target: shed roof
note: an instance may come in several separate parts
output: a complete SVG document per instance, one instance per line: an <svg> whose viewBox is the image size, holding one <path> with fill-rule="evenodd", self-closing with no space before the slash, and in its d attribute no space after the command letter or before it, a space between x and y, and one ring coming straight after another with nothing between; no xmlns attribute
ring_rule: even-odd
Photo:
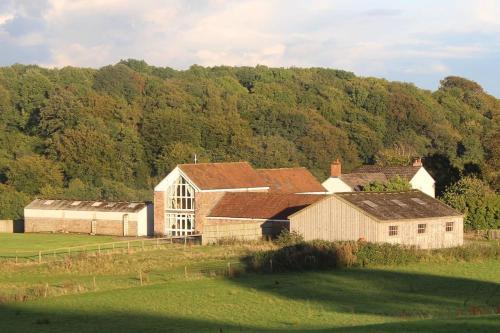
<svg viewBox="0 0 500 333"><path fill-rule="evenodd" d="M390 192L354 192L336 193L335 196L348 202L356 207L380 220L418 219L423 218L462 216L462 214L438 200L427 195L417 190L410 191Z"/></svg>
<svg viewBox="0 0 500 333"><path fill-rule="evenodd" d="M393 178L398 176L408 181L410 181L420 169L423 166L387 166L367 165L363 165L353 170L352 173L361 174L379 173L383 173L387 178Z"/></svg>
<svg viewBox="0 0 500 333"><path fill-rule="evenodd" d="M292 214L315 202L320 200L324 197L323 195L291 194L260 192L227 192L211 211L209 217L243 218L256 219L267 219L286 220Z"/></svg>
<svg viewBox="0 0 500 333"><path fill-rule="evenodd" d="M132 213L140 211L147 206L145 202L121 202L99 201L89 201L67 200L57 200L39 199L35 199L24 208L27 209L52 210L62 210L85 211L114 212L119 212Z"/></svg>
<svg viewBox="0 0 500 333"><path fill-rule="evenodd" d="M255 188L268 187L267 183L259 175L248 162L231 162L227 163L208 163L186 164L182 164L177 167L199 188L203 190L230 189L245 188Z"/></svg>
<svg viewBox="0 0 500 333"><path fill-rule="evenodd" d="M262 169L256 169L257 172L270 187L270 192L291 193L323 192L327 191L312 174L304 167L299 167L297 168Z"/></svg>
<svg viewBox="0 0 500 333"><path fill-rule="evenodd" d="M375 181L383 183L387 182L388 179L384 173L376 172L372 173L359 173L341 174L339 178L354 190L361 190L365 186Z"/></svg>

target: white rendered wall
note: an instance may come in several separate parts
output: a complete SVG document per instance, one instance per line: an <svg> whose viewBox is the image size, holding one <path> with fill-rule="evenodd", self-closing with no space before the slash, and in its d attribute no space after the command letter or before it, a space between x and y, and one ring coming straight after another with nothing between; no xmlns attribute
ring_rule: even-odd
<svg viewBox="0 0 500 333"><path fill-rule="evenodd" d="M334 177L330 177L322 183L323 187L331 194L332 193L345 192L352 192L352 191L351 187L344 183L340 178Z"/></svg>
<svg viewBox="0 0 500 333"><path fill-rule="evenodd" d="M415 175L410 181L410 183L413 189L417 189L428 195L432 197L435 197L435 182L431 175L422 167L419 170Z"/></svg>

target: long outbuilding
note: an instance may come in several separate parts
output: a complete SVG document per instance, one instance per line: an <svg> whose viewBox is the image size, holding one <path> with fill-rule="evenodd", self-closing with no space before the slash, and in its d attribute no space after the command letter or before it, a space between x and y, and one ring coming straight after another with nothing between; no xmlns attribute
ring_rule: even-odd
<svg viewBox="0 0 500 333"><path fill-rule="evenodd" d="M103 235L124 236L147 236L153 234L153 212L152 205L144 202L75 201L69 200L50 200L36 199L24 208L24 226L25 232L44 232L79 233Z"/></svg>
<svg viewBox="0 0 500 333"><path fill-rule="evenodd" d="M363 240L374 242L396 243L414 246L425 249L451 247L463 245L463 215L457 211L441 202L417 190L397 192L353 192L337 193L326 197L289 216L291 231L301 234L306 240L321 239L330 241Z"/></svg>

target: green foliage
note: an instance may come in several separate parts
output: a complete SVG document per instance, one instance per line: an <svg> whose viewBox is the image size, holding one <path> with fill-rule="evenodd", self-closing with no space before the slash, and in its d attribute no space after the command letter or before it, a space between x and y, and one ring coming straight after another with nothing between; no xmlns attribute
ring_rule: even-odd
<svg viewBox="0 0 500 333"><path fill-rule="evenodd" d="M293 231L291 232L287 229L283 229L274 242L280 246L287 246L294 245L300 243L304 241L304 239L302 235L298 233Z"/></svg>
<svg viewBox="0 0 500 333"><path fill-rule="evenodd" d="M45 186L52 186L61 187L63 184L63 174L61 168L57 163L37 155L31 155L19 158L11 163L6 174L7 178L7 183L12 186L18 191L33 195L39 194Z"/></svg>
<svg viewBox="0 0 500 333"><path fill-rule="evenodd" d="M461 212L465 214L464 221L465 228L477 230L492 229L496 229L500 228L500 195L491 190L484 182L477 178L465 177L448 187L442 198L444 202Z"/></svg>
<svg viewBox="0 0 500 333"><path fill-rule="evenodd" d="M396 176L383 183L378 181L374 181L363 187L363 191L372 192L381 192L400 191L411 190L411 185L408 181L404 179L399 176Z"/></svg>
<svg viewBox="0 0 500 333"><path fill-rule="evenodd" d="M307 167L321 180L328 176L330 161L340 158L346 171L364 163L376 163L384 165L407 164L412 156L426 157L426 167L437 181L436 188L438 194L448 185L464 175L473 175L485 181L495 190L500 189L499 163L500 101L484 92L476 83L462 78L450 77L443 79L440 89L433 93L419 89L412 85L371 78L359 78L352 73L339 70L317 68L221 67L207 68L195 65L183 71L151 66L141 60L129 59L98 69L67 67L60 69L46 69L35 66L14 65L0 68L0 183L7 183L7 171L23 156L35 155L56 162L65 174L61 183L60 170L50 169L58 175L53 179L41 177L43 185L11 185L31 196L102 198L141 198L178 163L191 162L196 153L199 161L228 161L249 160L254 166L263 168L301 166Z"/></svg>
<svg viewBox="0 0 500 333"><path fill-rule="evenodd" d="M20 219L23 215L24 207L29 201L29 196L21 192L17 191L12 187L4 184L0 184L0 219Z"/></svg>

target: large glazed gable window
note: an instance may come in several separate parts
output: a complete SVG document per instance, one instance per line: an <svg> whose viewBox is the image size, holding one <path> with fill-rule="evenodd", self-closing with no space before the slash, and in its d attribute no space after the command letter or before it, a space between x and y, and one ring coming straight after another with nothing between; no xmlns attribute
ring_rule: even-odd
<svg viewBox="0 0 500 333"><path fill-rule="evenodd" d="M195 217L194 213L195 205L195 190L181 175L173 184L168 187L166 194L165 234L172 236L184 236L193 234L195 230Z"/></svg>
<svg viewBox="0 0 500 333"><path fill-rule="evenodd" d="M167 210L194 210L194 199L195 201L194 193L194 189L184 178L180 177L168 188L167 193L168 200L167 203Z"/></svg>

